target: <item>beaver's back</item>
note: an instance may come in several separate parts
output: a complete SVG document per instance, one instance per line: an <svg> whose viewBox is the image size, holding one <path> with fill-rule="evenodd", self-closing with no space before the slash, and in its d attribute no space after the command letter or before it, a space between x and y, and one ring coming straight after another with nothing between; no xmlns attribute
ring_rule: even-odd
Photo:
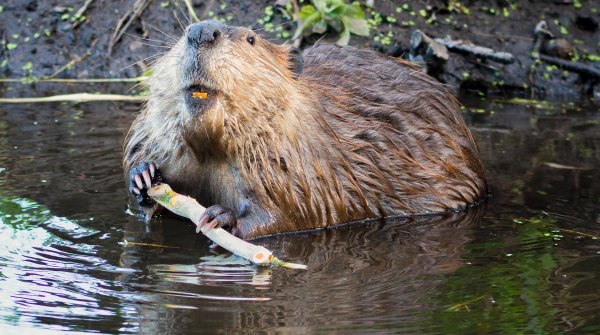
<svg viewBox="0 0 600 335"><path fill-rule="evenodd" d="M301 79L319 106L320 114L330 131L331 145L337 147L349 163L337 164L337 175L347 174L348 168L353 170L341 183L352 190L348 193L365 197L372 213L389 215L402 214L431 213L463 208L478 202L487 193L483 168L478 156L478 149L460 114L457 102L442 85L404 61L393 59L368 50L330 45L318 45L304 52L305 67ZM355 191L360 184L360 195Z"/></svg>

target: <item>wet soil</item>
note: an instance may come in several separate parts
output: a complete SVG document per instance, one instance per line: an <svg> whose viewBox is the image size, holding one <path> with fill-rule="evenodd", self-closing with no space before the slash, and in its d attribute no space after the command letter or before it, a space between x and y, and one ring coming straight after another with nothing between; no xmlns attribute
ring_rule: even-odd
<svg viewBox="0 0 600 335"><path fill-rule="evenodd" d="M410 35L416 28L433 37L468 40L478 45L513 54L517 58L514 63L506 65L467 55L451 52L447 63L438 65L433 74L455 91L467 91L482 95L497 93L540 98L559 96L600 98L598 79L579 75L543 62L537 64L530 56L533 45L533 29L541 19L548 21L548 29L555 37L567 40L572 47L571 60L600 70L600 39L600 0L585 1L461 1L460 9L448 10L447 1L430 0L409 2L387 1L375 1L374 7L365 10L374 27L369 38L352 37L350 44L375 49L393 56L408 56ZM79 20L75 15L84 1L62 0L57 1L21 0L3 1L0 16L0 77L33 79L52 75L69 63L84 57L56 74L56 78L136 77L146 70L154 55L163 52L174 36L180 36L188 21L185 7L181 1L150 1L141 18L134 20L109 55L109 41L119 20L131 9L135 1L93 1ZM281 31L292 33L296 25L276 10L269 18L274 27L266 28L258 22L265 19L265 8L275 1L196 1L193 8L199 17L223 19L230 24L255 27L274 41L283 42ZM58 93L73 92L69 86L38 83L24 86L0 84L0 94L7 96L32 96L36 91ZM88 89L123 93L126 88L121 86L95 86ZM335 41L335 32L326 32L325 41ZM323 36L314 36L302 45L306 47Z"/></svg>

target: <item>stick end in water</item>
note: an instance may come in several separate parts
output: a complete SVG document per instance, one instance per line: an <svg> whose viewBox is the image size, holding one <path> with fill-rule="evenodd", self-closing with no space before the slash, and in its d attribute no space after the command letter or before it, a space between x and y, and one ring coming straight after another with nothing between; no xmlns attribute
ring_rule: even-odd
<svg viewBox="0 0 600 335"><path fill-rule="evenodd" d="M276 257L272 257L271 264L271 265L276 266L280 266L293 269L307 270L307 265L296 263L286 262L281 260Z"/></svg>

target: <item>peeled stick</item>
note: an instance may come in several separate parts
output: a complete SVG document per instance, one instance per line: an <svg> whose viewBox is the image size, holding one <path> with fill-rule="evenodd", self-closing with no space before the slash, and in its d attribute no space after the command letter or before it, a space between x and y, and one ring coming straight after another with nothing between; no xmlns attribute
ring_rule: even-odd
<svg viewBox="0 0 600 335"><path fill-rule="evenodd" d="M214 228L204 234L214 242L225 249L237 255L258 265L269 266L281 266L300 269L306 269L306 265L291 263L282 261L275 257L271 251L264 247L253 244L238 238L221 228ZM148 190L148 195L161 205L174 213L187 218L197 225L202 215L206 209L202 206L194 199L174 192L168 184L160 184L153 187Z"/></svg>

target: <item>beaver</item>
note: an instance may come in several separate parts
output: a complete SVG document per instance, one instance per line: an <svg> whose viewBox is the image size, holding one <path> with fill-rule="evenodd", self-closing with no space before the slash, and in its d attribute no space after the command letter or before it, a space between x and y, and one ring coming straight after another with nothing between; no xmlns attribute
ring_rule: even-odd
<svg viewBox="0 0 600 335"><path fill-rule="evenodd" d="M126 180L132 197L141 209L155 205L145 192L149 187L164 180L178 192L190 195L208 208L198 224L205 231L217 226L226 228L244 239L284 232L315 229L362 220L457 211L476 204L486 196L487 185L477 146L460 113L457 101L442 85L408 62L358 48L319 44L301 52L287 45L274 45L248 28L229 26L213 19L188 26L183 36L154 66L154 72L148 81L149 99L130 129L125 142L123 162Z"/></svg>

